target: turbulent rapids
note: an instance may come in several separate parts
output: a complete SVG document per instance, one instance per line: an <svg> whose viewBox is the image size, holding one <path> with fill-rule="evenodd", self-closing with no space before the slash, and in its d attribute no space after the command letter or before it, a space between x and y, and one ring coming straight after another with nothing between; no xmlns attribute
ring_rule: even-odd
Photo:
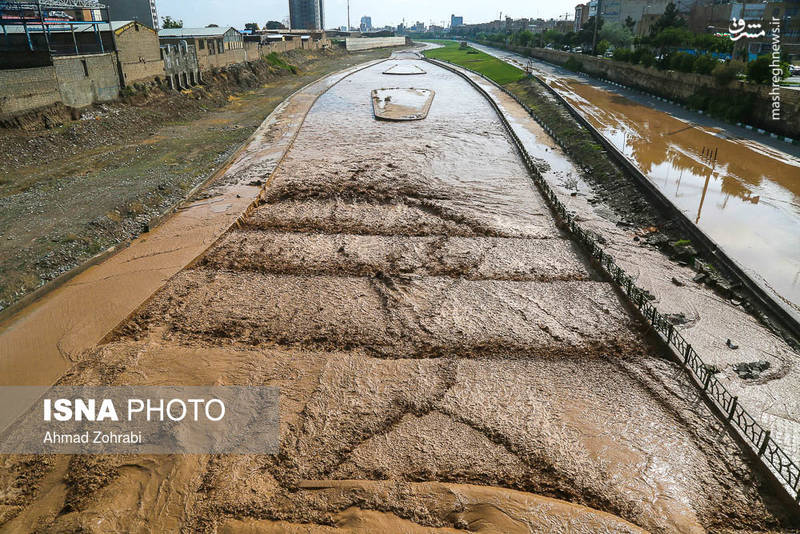
<svg viewBox="0 0 800 534"><path fill-rule="evenodd" d="M696 532L725 529L760 530L776 526L774 504L736 445L718 425L681 370L666 359L616 293L556 225L490 105L459 76L402 53L392 60L420 76L388 76L380 63L350 75L324 93L312 107L284 160L266 182L258 203L196 261L173 278L60 380L60 384L145 385L260 385L280 387L281 450L277 456L104 456L2 457L0 523L11 532L39 531L372 532ZM370 92L385 87L426 87L436 94L425 121L391 122L374 120Z"/></svg>

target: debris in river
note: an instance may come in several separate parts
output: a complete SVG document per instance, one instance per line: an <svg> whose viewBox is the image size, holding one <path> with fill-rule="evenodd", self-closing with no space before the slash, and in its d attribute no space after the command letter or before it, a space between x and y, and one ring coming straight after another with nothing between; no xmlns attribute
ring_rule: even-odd
<svg viewBox="0 0 800 534"><path fill-rule="evenodd" d="M747 363L745 362L734 365L733 369L741 379L757 379L761 378L761 374L772 366L767 360Z"/></svg>

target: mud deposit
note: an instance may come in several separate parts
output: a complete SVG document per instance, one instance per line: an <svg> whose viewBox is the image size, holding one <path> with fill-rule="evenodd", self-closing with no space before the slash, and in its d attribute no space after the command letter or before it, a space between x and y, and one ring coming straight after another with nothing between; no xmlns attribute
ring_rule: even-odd
<svg viewBox="0 0 800 534"><path fill-rule="evenodd" d="M289 154L265 188L262 202L238 228L227 233L194 266L177 274L160 292L61 379L64 384L274 385L281 388L281 454L274 456L0 457L0 521L8 532L48 531L357 532L688 532L778 529L781 512L679 370L649 344L608 283L598 279L556 227L488 103L457 76L430 65L423 81L438 94L426 121L399 123L374 121L367 94L379 84L385 65L376 65L347 78L324 94L312 109Z"/></svg>
<svg viewBox="0 0 800 534"><path fill-rule="evenodd" d="M373 111L377 119L396 121L421 120L427 116L436 93L427 89L403 88L394 88L392 89L377 89L372 91Z"/></svg>

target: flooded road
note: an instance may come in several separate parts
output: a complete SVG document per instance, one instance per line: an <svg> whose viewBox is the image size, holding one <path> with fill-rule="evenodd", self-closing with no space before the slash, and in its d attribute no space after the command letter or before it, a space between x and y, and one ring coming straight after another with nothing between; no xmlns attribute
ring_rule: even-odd
<svg viewBox="0 0 800 534"><path fill-rule="evenodd" d="M752 277L763 285L796 317L800 317L800 160L798 148L733 126L725 126L673 105L661 103L654 98L638 95L534 60L535 73L544 79L577 109L644 173L659 189ZM475 45L479 49L520 66L526 65L529 59L512 53Z"/></svg>
<svg viewBox="0 0 800 534"><path fill-rule="evenodd" d="M460 77L406 54L394 58L426 70L425 75L386 75L381 63L348 76L319 97L254 208L190 266L176 273L166 285L59 379L62 384L264 385L280 387L281 452L276 456L120 456L53 458L0 457L0 527L10 532L46 531L351 532L703 532L712 528L761 531L779 527L780 512L730 437L717 431L715 420L678 367L664 359L617 297L557 227L490 104ZM374 120L370 93L387 85L436 92L427 119L400 123Z"/></svg>

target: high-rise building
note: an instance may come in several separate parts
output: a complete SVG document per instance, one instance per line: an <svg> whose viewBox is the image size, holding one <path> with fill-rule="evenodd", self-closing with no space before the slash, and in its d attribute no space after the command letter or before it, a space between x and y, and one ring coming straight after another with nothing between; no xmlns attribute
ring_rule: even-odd
<svg viewBox="0 0 800 534"><path fill-rule="evenodd" d="M290 18L291 29L297 29L320 30L324 29L324 11L323 0L289 0Z"/></svg>
<svg viewBox="0 0 800 534"><path fill-rule="evenodd" d="M360 28L361 32L367 32L372 31L373 27L372 26L372 20L370 16L362 16L361 21Z"/></svg>
<svg viewBox="0 0 800 534"><path fill-rule="evenodd" d="M115 21L119 21L134 20L152 28L159 28L159 22L155 0L103 0L103 4L107 6L110 20Z"/></svg>
<svg viewBox="0 0 800 534"><path fill-rule="evenodd" d="M456 28L464 25L463 18L463 16L457 16L453 14L452 16L451 14L451 22L450 27L452 28Z"/></svg>

